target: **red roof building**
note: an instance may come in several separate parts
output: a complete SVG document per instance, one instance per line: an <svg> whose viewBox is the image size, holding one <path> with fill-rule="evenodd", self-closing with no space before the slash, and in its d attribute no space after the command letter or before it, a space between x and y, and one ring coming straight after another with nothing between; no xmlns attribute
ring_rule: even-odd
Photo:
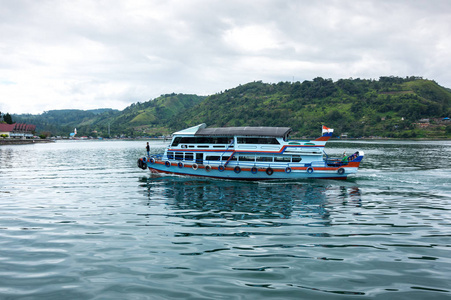
<svg viewBox="0 0 451 300"><path fill-rule="evenodd" d="M21 138L32 138L33 136L33 131L35 131L36 127L35 125L22 123L7 124L1 123L0 126L0 135L6 135L10 137Z"/></svg>

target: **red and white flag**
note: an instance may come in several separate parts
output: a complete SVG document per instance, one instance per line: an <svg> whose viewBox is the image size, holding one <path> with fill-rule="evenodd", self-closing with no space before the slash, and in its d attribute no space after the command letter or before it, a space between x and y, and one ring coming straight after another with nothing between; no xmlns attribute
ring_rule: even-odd
<svg viewBox="0 0 451 300"><path fill-rule="evenodd" d="M331 133L335 130L330 128L329 128L323 125L322 128L322 134L327 133Z"/></svg>

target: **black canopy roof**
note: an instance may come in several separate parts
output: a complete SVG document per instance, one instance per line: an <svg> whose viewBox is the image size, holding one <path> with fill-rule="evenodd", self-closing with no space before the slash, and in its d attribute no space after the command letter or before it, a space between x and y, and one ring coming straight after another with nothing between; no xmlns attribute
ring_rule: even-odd
<svg viewBox="0 0 451 300"><path fill-rule="evenodd" d="M257 136L280 137L285 137L291 132L291 128L287 127L226 127L222 128L200 128L195 134L195 136Z"/></svg>

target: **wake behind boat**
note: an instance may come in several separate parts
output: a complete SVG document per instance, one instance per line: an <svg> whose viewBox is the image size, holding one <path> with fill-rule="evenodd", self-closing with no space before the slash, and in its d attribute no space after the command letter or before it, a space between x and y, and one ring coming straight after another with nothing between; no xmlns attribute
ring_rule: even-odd
<svg viewBox="0 0 451 300"><path fill-rule="evenodd" d="M288 137L291 131L290 127L241 127L207 128L206 124L201 124L174 133L170 144L163 154L142 157L138 159L138 167L145 169L149 168L152 173L157 173L196 176L228 179L247 180L297 179L304 178L343 179L356 173L364 155L363 151L358 151L347 157L330 159L324 151L325 145L332 135L333 129L323 126L323 135L315 140L289 140Z"/></svg>

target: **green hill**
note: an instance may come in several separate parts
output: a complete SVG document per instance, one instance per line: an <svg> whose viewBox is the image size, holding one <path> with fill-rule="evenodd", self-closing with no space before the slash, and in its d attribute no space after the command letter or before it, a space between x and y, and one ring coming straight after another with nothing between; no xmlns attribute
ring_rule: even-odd
<svg viewBox="0 0 451 300"><path fill-rule="evenodd" d="M211 126L291 126L298 136L315 136L319 134L319 129L322 124L335 129L335 135L346 134L354 137L367 136L400 137L443 137L450 134L449 124L441 121L442 117L450 116L451 110L451 92L434 82L415 77L402 78L394 77L382 77L378 80L352 79L342 79L335 82L329 79L316 78L312 81L296 82L297 83L283 82L275 84L256 82L249 83L210 97L174 120L168 125L174 130L204 122ZM428 126L420 127L415 123L424 118L430 119Z"/></svg>
<svg viewBox="0 0 451 300"><path fill-rule="evenodd" d="M202 96L182 94L176 94L167 94L146 102L133 104L125 109L119 114L112 115L104 114L100 115L88 123L80 124L81 131L90 132L96 130L106 134L108 125L110 125L110 132L114 135L139 136L140 135L156 135L169 134L170 132L165 125L188 109L203 101L206 97Z"/></svg>
<svg viewBox="0 0 451 300"><path fill-rule="evenodd" d="M119 112L118 110L108 109L86 110L67 109L65 110L52 110L36 115L29 114L13 115L14 121L20 123L28 123L36 125L39 132L48 132L53 135L67 135L77 127L85 122L89 122L101 114L114 114Z"/></svg>
<svg viewBox="0 0 451 300"><path fill-rule="evenodd" d="M424 137L435 138L451 137L451 123L442 119L451 115L451 93L449 89L439 86L436 82L416 77L381 77L377 80L371 79L341 79L335 82L319 77L311 81L297 82L282 82L271 84L258 81L245 84L207 97L194 95L176 94L167 94L146 102L133 104L122 111L108 110L85 111L69 110L47 112L41 115L26 115L14 116L14 120L37 124L39 130L51 131L55 135L67 134L76 127L80 135L101 135L106 136L109 128L112 135L140 136L169 134L178 130L204 122L209 126L287 126L292 127L296 136L318 136L322 124L335 129L334 135L345 134L350 137L373 136L404 138Z"/></svg>
<svg viewBox="0 0 451 300"><path fill-rule="evenodd" d="M37 115L24 114L22 115L13 115L14 121L35 124L40 132L44 131L49 132L53 135L59 135L68 136L76 127L79 136L84 135L97 136L95 135L108 136L108 127L112 135L124 135L131 136L142 135L169 134L168 128L163 128L165 124L189 108L204 100L205 96L178 94L173 93L161 96L153 100L141 103L135 103L121 111L109 109L83 110L53 110Z"/></svg>

